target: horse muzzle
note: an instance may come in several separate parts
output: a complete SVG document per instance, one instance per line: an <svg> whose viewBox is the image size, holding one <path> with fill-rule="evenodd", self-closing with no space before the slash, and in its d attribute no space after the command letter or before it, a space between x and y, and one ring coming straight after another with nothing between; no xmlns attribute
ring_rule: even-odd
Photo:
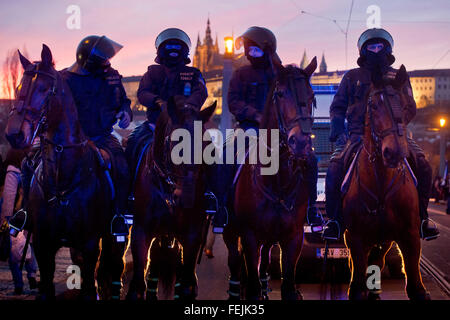
<svg viewBox="0 0 450 320"><path fill-rule="evenodd" d="M290 132L288 136L287 142L291 153L297 158L305 158L309 156L312 151L311 137L302 133L301 131L294 128Z"/></svg>

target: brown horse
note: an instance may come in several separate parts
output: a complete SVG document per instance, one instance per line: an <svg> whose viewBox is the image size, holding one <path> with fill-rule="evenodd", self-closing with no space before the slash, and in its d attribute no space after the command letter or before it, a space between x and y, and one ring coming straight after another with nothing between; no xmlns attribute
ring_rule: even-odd
<svg viewBox="0 0 450 320"><path fill-rule="evenodd" d="M156 125L155 136L152 147L147 150L142 163L138 171L135 189L135 206L136 210L131 238L131 246L133 258L133 277L127 297L129 299L144 299L146 286L145 276L148 263L149 248L155 239L165 240L175 238L182 248L182 265L180 269L179 282L175 289L175 294L184 299L194 299L197 294L197 278L195 272L196 264L202 241L203 230L207 221L204 207L205 179L205 166L194 161L195 156L195 121L207 122L215 109L215 103L211 106L200 111L184 104L184 97L175 96L169 99L167 109L161 113ZM183 139L186 149L174 151L179 145L172 141L174 132L186 132L191 138L191 142ZM175 153L188 160L181 163L174 161L173 157ZM147 283L147 288L155 288L155 284ZM153 299L155 295L151 297L147 292L147 299ZM202 126L199 133L203 135ZM175 270L174 266L166 266Z"/></svg>
<svg viewBox="0 0 450 320"><path fill-rule="evenodd" d="M318 66L315 57L308 67L303 70L292 66L284 67L280 66L268 96L260 127L260 135L262 129L267 129L267 143L259 143L257 148L266 148L272 151L279 147L279 169L274 175L261 175L262 164L243 164L236 186L233 207L234 215L224 232L224 239L229 251L228 262L231 274L230 281L230 299L239 298L239 289L241 265L239 238L241 243L247 270L247 280L246 295L248 299L260 299L267 294L268 247L279 241L282 252L282 272L283 280L281 288L282 299L301 299L301 294L295 289L295 268L301 251L303 240L303 228L308 202L308 189L305 177L306 159L312 151L310 133L312 122L312 109L314 94L308 79ZM279 133L279 141L272 141L272 135ZM260 262L260 252L263 245L265 249Z"/></svg>
<svg viewBox="0 0 450 320"><path fill-rule="evenodd" d="M77 111L70 89L59 72L54 69L52 54L47 46L43 45L40 62L32 63L19 53L21 62L25 71L20 85L17 90L17 99L9 117L6 132L7 138L13 147L23 149L28 148L36 136L40 136L40 145L41 159L31 181L27 207L31 217L31 228L33 236L33 244L40 272L40 299L53 299L55 295L53 280L55 268L55 253L63 246L74 248L81 254L81 298L97 299L94 275L99 255L99 242L102 238L102 248L97 280L99 284L100 294L103 298L119 297L121 287L121 276L124 268L123 257L125 245L117 245L110 234L110 222L112 217L111 194L102 168L97 160L93 145L84 134L79 123Z"/></svg>
<svg viewBox="0 0 450 320"><path fill-rule="evenodd" d="M343 199L343 214L346 227L345 242L350 251L350 261L352 274L349 292L349 299L379 299L378 287L371 287L369 292L367 282L368 257L370 252L370 264L377 265L382 269L384 265L384 257L394 241L398 244L402 254L407 280L406 291L410 299L425 299L429 297L423 285L419 269L421 250L419 231L420 223L417 191L411 169L406 159L408 152L403 107L406 101L402 88L407 80L407 74L403 65L394 79L372 84L366 99L365 129L361 148L355 160L355 170L350 181L349 188Z"/></svg>

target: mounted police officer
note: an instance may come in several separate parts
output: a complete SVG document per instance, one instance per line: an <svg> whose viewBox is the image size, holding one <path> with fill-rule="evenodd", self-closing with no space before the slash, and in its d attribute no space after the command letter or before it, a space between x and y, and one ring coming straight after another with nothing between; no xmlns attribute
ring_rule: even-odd
<svg viewBox="0 0 450 320"><path fill-rule="evenodd" d="M339 239L342 231L342 202L340 189L344 175L344 160L348 152L352 152L360 143L364 128L365 99L373 79L395 76L396 70L391 67L395 60L392 54L393 38L385 29L373 28L362 33L358 41L358 47L360 56L357 62L360 67L349 71L344 75L330 108L331 129L330 140L336 143L336 149L331 159L326 178L326 209L329 220L323 235L324 239ZM431 184L432 170L422 150L412 139L408 138L408 148L415 160L416 174L418 181L419 208L422 221L421 226L421 237L428 240L436 238L440 232L429 222L427 209ZM416 105L412 95L409 79L403 90L407 99L407 105L405 109L407 124L416 115ZM345 127L345 119L348 123L348 133Z"/></svg>
<svg viewBox="0 0 450 320"><path fill-rule="evenodd" d="M236 47L239 49L242 45L245 51L245 55L250 63L250 65L243 66L235 70L230 81L228 96L228 103L229 109L237 121L237 126L244 130L253 129L257 132L259 127L267 96L275 76L275 69L281 68L281 61L276 52L277 45L275 36L269 29L261 27L252 26L236 40ZM216 180L222 185L214 187L213 190L221 189L225 186L228 189L215 192L218 197L219 205L219 209L213 220L213 230L221 229L225 226L227 219L225 205L229 186L233 177L223 177L226 176L234 175L234 171L228 166L223 165L223 167L220 174L222 178ZM308 223L316 225L321 225L321 219L317 214L317 210L315 206L317 195L317 159L313 153L308 160L308 178L310 195L309 196Z"/></svg>
<svg viewBox="0 0 450 320"><path fill-rule="evenodd" d="M128 230L125 219L129 178L129 169L122 146L118 140L112 133L114 124L119 120L119 127L123 129L128 127L132 119L132 112L130 108L130 101L127 97L121 81L122 76L116 70L111 67L110 60L123 47L105 36L92 35L85 38L78 45L76 52L76 63L61 72L63 77L67 82L71 90L77 109L80 123L84 132L97 147L106 151L112 159L112 174L114 183L116 211L111 224L112 235L128 235Z"/></svg>
<svg viewBox="0 0 450 320"><path fill-rule="evenodd" d="M140 81L137 96L140 104L146 107L147 121L137 127L128 140L126 151L127 157L134 177L139 156L143 154L142 150L149 147L153 139L153 134L156 122L160 114L167 106L167 102L170 97L177 95L186 96L185 104L200 110L207 97L207 91L205 82L200 71L196 68L187 66L190 61L188 56L191 45L190 37L183 31L177 28L170 28L161 32L157 37L155 41L155 46L157 51L157 55L155 59L156 64L150 65ZM132 191L130 197L131 203L134 199L133 194L134 180L131 187Z"/></svg>

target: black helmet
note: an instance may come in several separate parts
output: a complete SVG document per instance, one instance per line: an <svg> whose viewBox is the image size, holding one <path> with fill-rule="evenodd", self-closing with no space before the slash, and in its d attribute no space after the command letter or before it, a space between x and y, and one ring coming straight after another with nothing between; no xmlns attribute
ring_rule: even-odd
<svg viewBox="0 0 450 320"><path fill-rule="evenodd" d="M367 42L373 39L379 39L384 40L390 47L392 52L394 41L390 33L385 30L386 29L378 28L373 28L367 30L362 33L358 40L357 45L360 53Z"/></svg>
<svg viewBox="0 0 450 320"><path fill-rule="evenodd" d="M394 42L392 35L384 29L380 28L371 28L373 29L368 29L361 34L358 40L357 44L360 56L357 61L359 66L363 66L366 62L368 54L367 49L367 45L381 41L386 45L383 49L385 62L381 63L386 65L391 65L395 62L395 58L392 53Z"/></svg>
<svg viewBox="0 0 450 320"><path fill-rule="evenodd" d="M183 59L185 64L192 62L188 57L191 46L191 41L189 37L183 30L176 28L169 28L164 30L156 37L155 42L155 47L157 50L157 57L155 58L155 62L162 63L164 52L163 54L164 49L162 45L170 41L173 41L182 45L181 55L180 59Z"/></svg>
<svg viewBox="0 0 450 320"><path fill-rule="evenodd" d="M240 36L236 39L235 46L238 50L243 47L246 41L250 41L254 43L264 51L267 51L272 54L273 58L278 62L281 63L280 59L276 52L277 47L277 43L276 38L272 31L264 27L252 26L245 32Z"/></svg>
<svg viewBox="0 0 450 320"><path fill-rule="evenodd" d="M105 36L100 36L90 35L92 36L85 37L79 44L76 51L76 64L83 69L90 71L94 71L104 69L110 65L109 61L123 46L110 39Z"/></svg>

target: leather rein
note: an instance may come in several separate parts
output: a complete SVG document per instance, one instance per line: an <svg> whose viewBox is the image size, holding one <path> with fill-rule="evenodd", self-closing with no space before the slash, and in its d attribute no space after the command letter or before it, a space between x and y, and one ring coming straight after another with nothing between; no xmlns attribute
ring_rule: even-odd
<svg viewBox="0 0 450 320"><path fill-rule="evenodd" d="M367 147L363 139L362 143L363 149L367 155L369 162L372 166L376 182L377 192L373 192L365 184L361 182L358 166L356 168L356 174L359 187L365 191L376 203L376 208L372 210L363 197L359 197L365 209L371 214L379 214L385 211L387 200L395 194L406 181L406 165L405 167L406 158L404 158L404 162L397 166L395 174L390 181L386 189L383 188L383 182L376 167L376 162L382 158L381 146L382 140L389 135L402 136L405 134L405 128L401 119L401 106L393 103L389 100L389 96L385 88L374 92L369 95L367 106L367 110L369 117L369 124L365 127L369 126L371 131L371 139L370 143L374 146L374 152L369 152L371 146ZM376 95L380 95L383 102L385 102L389 112L389 116L392 126L380 132L376 132L372 112L372 97Z"/></svg>

